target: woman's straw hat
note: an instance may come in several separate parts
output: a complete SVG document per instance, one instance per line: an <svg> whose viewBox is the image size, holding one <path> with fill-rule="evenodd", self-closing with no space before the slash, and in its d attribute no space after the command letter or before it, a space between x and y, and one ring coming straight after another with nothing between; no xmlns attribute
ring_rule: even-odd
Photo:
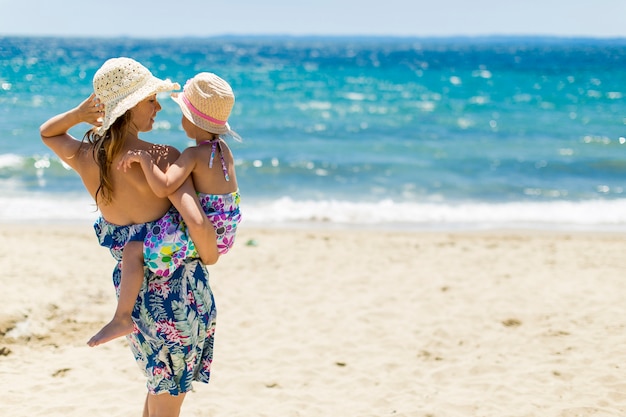
<svg viewBox="0 0 626 417"><path fill-rule="evenodd" d="M188 81L185 85L182 93L173 93L172 98L180 107L185 117L194 124L202 129L215 134L221 134L230 135L239 140L238 135L229 128L228 119L234 104L235 100L234 94L229 84L225 80L212 73L204 72L198 74Z"/></svg>
<svg viewBox="0 0 626 417"><path fill-rule="evenodd" d="M146 98L157 93L175 90L180 88L179 83L174 83L169 80L162 80L154 76L145 66L130 58L122 57L107 60L96 73L93 80L93 87L96 95L104 105L105 112L102 120L103 124L95 132L101 135L112 125L117 118Z"/></svg>

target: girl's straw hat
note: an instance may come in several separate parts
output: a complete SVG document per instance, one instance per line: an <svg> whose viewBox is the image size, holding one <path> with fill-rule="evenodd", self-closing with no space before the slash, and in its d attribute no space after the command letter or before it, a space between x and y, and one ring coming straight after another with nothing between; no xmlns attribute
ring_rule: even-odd
<svg viewBox="0 0 626 417"><path fill-rule="evenodd" d="M198 74L186 83L182 93L173 93L172 98L180 107L185 117L194 124L202 129L215 134L221 134L230 135L239 140L239 136L235 132L231 130L227 121L233 107L235 99L234 94L229 84L225 80L212 73L204 72Z"/></svg>
<svg viewBox="0 0 626 417"><path fill-rule="evenodd" d="M130 58L122 57L107 60L96 73L93 80L93 86L95 94L105 106L102 126L95 130L101 136L114 122L120 116L146 98L156 93L170 91L181 88L178 83L174 83L169 80L162 80L154 76L145 66Z"/></svg>

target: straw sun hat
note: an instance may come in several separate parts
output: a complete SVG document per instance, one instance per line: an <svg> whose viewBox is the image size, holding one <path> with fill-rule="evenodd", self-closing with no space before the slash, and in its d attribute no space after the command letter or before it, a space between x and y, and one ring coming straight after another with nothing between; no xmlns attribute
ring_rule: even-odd
<svg viewBox="0 0 626 417"><path fill-rule="evenodd" d="M228 122L228 118L234 105L235 99L234 94L229 84L225 80L212 73L204 72L198 74L189 80L185 85L182 93L173 93L171 97L180 107L185 117L194 124L202 129L215 134L221 134L233 136L235 139L240 140L240 136L230 129Z"/></svg>
<svg viewBox="0 0 626 417"><path fill-rule="evenodd" d="M107 60L96 73L93 80L93 87L96 95L104 105L105 112L102 121L103 125L95 130L100 136L112 125L117 118L146 98L157 93L175 90L180 88L179 83L174 83L169 80L162 80L154 76L145 66L130 58L122 57Z"/></svg>

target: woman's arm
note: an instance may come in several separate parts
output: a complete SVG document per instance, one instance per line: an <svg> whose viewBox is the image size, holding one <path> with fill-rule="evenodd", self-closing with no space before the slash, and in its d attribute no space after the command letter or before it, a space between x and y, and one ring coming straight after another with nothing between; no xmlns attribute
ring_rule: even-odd
<svg viewBox="0 0 626 417"><path fill-rule="evenodd" d="M139 163L143 171L149 185L155 194L160 197L167 197L176 191L184 182L189 177L195 166L195 160L190 149L188 147L175 162L168 167L166 172L163 172L154 161L150 153L144 150L132 150L127 152L122 158L118 165L118 169L123 168L125 172L133 163Z"/></svg>
<svg viewBox="0 0 626 417"><path fill-rule="evenodd" d="M100 103L93 93L90 96L76 107L63 113L53 117L41 125L40 130L40 134L43 142L47 146L66 163L76 170L78 161L74 157L82 142L77 140L67 133L70 128L78 124L83 122L91 124L95 126L101 126L101 119L104 107Z"/></svg>

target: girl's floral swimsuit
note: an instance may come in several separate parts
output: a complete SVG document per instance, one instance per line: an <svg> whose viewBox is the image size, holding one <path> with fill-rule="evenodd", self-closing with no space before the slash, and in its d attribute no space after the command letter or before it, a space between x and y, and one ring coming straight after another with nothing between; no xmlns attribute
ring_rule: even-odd
<svg viewBox="0 0 626 417"><path fill-rule="evenodd" d="M168 276L179 267L185 258L198 258L196 248L188 234L184 223L180 221L178 213L174 216L167 213L150 228L144 241L144 258L147 266L159 276ZM241 194L237 191L232 193L219 195L198 193L200 203L207 217L212 223L215 229L218 249L221 255L227 253L234 243L237 227L241 220L241 215L239 207ZM230 181L221 146L221 140L217 140L202 142L200 146L207 144L213 146L208 167L212 167L216 151L219 146L222 168L226 181Z"/></svg>
<svg viewBox="0 0 626 417"><path fill-rule="evenodd" d="M93 225L100 244L109 249L113 257L118 261L113 272L113 282L118 296L121 277L121 263L124 246L130 241L144 241L144 252L151 255L144 268L144 280L132 314L135 325L134 331L127 336L137 363L147 377L147 387L151 394L169 393L175 395L191 391L193 380L208 383L212 364L216 313L213 294L209 285L208 272L198 257L192 242L186 234L182 216L172 207L162 218L152 222L122 226L110 223L101 217ZM219 251L224 254L232 247L236 228L241 219L239 208L239 192L223 195L200 194L201 205L217 230ZM222 167L225 172L225 165L222 158ZM158 241L160 236L164 242ZM214 145L211 162L215 149Z"/></svg>

